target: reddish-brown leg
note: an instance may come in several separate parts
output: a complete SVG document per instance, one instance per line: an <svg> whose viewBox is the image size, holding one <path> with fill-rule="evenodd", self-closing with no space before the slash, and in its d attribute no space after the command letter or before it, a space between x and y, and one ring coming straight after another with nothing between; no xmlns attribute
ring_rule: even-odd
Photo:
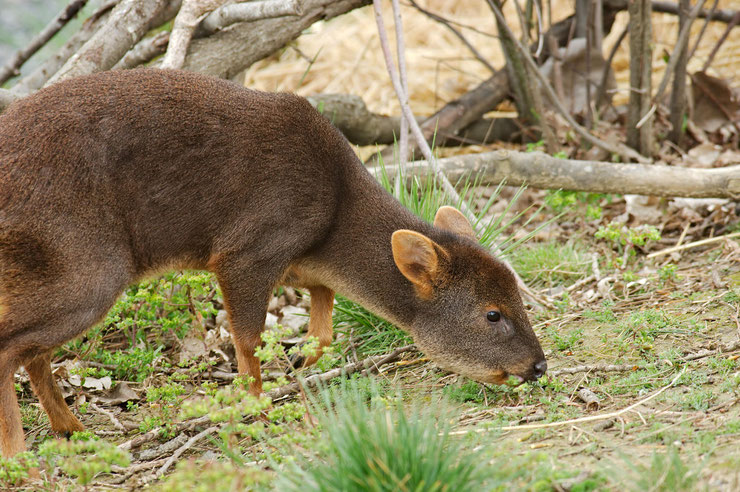
<svg viewBox="0 0 740 492"><path fill-rule="evenodd" d="M50 362L52 352L47 352L34 358L24 365L30 377L32 387L48 416L53 431L64 435L68 435L76 431L83 431L84 427L70 410L65 402L58 386L53 379Z"/></svg>
<svg viewBox="0 0 740 492"><path fill-rule="evenodd" d="M220 257L214 267L223 294L225 307L229 315L232 336L236 351L239 373L250 375L253 379L249 387L250 394L258 396L262 393L262 383L260 371L260 361L254 354L255 349L261 345L261 336L264 326L268 301L277 278L270 274L272 268L260 268L254 263L236 256L232 258Z"/></svg>
<svg viewBox="0 0 740 492"><path fill-rule="evenodd" d="M11 457L20 452L25 450L24 434L22 424L20 410L17 399L14 383L14 373L17 368L15 364L10 361L7 353L0 353L0 445L3 457Z"/></svg>
<svg viewBox="0 0 740 492"><path fill-rule="evenodd" d="M332 316L334 301L334 291L323 286L309 288L311 299L311 307L308 332L306 336L318 338L319 348L315 356L307 357L303 363L303 367L309 366L315 363L321 356L324 348L331 344L333 337L333 331Z"/></svg>

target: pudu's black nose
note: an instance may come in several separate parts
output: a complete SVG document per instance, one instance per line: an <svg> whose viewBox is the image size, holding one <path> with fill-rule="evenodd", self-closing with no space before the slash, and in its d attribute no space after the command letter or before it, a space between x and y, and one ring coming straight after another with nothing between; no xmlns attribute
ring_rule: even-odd
<svg viewBox="0 0 740 492"><path fill-rule="evenodd" d="M547 361L543 359L535 364L534 367L534 374L536 379L538 379L544 375L547 369Z"/></svg>

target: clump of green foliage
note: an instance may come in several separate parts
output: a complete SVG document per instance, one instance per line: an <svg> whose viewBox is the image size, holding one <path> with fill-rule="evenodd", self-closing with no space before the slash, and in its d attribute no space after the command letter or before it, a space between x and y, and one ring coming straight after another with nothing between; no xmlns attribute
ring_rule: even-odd
<svg viewBox="0 0 740 492"><path fill-rule="evenodd" d="M690 465L683 461L678 449L672 447L665 453L654 452L649 461L634 461L626 457L622 458L623 465L611 468L611 475L614 481L624 490L635 491L680 492L697 490L699 475L701 468L701 463L694 465Z"/></svg>
<svg viewBox="0 0 740 492"><path fill-rule="evenodd" d="M612 244L623 257L616 262L623 268L626 267L628 259L635 254L635 247L641 247L647 244L648 241L657 241L661 239L661 234L654 226L648 225L642 225L631 228L615 222L611 222L606 226L601 226L594 236L598 239L604 239Z"/></svg>
<svg viewBox="0 0 740 492"><path fill-rule="evenodd" d="M95 439L88 433L74 433L72 440L50 440L43 443L39 448L38 455L52 466L59 466L64 473L70 476L75 477L80 485L87 486L99 473L110 472L113 465L124 467L129 466L130 458L127 452L108 442Z"/></svg>
<svg viewBox="0 0 740 492"><path fill-rule="evenodd" d="M155 486L155 490L163 492L229 492L247 490L253 490L260 485L267 482L269 475L258 468L253 466L245 466L239 463L229 462L202 462L194 460L188 460L178 463L176 470L161 483Z"/></svg>
<svg viewBox="0 0 740 492"><path fill-rule="evenodd" d="M448 418L417 407L410 408L405 412L400 398L382 397L376 391L369 402L365 400L365 393L350 384L322 392L319 402L314 402L315 413L323 429L324 445L314 456L297 458L296 462L285 465L290 469L280 473L275 484L275 490L294 491L336 491L343 490L366 491L458 491L481 490L484 483L483 462L475 452L466 452L459 441L453 440L448 433Z"/></svg>
<svg viewBox="0 0 740 492"><path fill-rule="evenodd" d="M38 461L33 453L26 451L18 454L11 458L6 458L0 457L0 484L3 488L8 489L21 483L30 477L30 470L38 466Z"/></svg>
<svg viewBox="0 0 740 492"><path fill-rule="evenodd" d="M87 332L85 337L68 342L65 346L71 353L84 354L87 359L112 365L112 377L121 380L143 381L152 371L154 361L159 358L173 336L181 338L193 327L202 329L202 320L217 313L212 300L219 295L213 276L205 272L175 272L159 278L146 281L128 288L109 312L103 322ZM123 337L129 346L127 350L110 351L102 341L105 336Z"/></svg>

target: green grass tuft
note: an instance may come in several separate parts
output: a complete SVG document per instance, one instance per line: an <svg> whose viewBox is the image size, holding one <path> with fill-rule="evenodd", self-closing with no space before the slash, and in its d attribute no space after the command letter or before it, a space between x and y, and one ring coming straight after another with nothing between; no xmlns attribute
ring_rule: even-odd
<svg viewBox="0 0 740 492"><path fill-rule="evenodd" d="M365 390L358 389L353 382L321 392L319 403L314 402L317 417L324 431L325 446L316 456L299 457L296 462L288 465L290 469L279 474L274 490L291 491L391 491L395 492L414 491L460 491L483 490L484 472L483 462L478 453L464 451L460 442L448 436L448 418L442 413L412 406L405 411L399 397L382 397L376 390L368 403Z"/></svg>

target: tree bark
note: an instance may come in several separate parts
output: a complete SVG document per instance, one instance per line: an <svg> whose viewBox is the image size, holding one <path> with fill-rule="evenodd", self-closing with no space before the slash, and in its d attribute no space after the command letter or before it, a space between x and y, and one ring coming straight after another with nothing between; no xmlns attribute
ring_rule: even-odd
<svg viewBox="0 0 740 492"><path fill-rule="evenodd" d="M439 165L452 182L469 179L484 184L497 184L505 180L506 184L517 186L524 184L535 188L576 190L603 193L638 194L670 197L675 196L701 198L740 198L740 164L722 168L708 169L697 169L668 166L632 164L617 164L605 162L558 159L539 152L525 153L505 150L439 159ZM407 164L406 172L408 176L425 174L431 172L425 160ZM394 166L386 166L386 172L391 175L396 172Z"/></svg>
<svg viewBox="0 0 740 492"><path fill-rule="evenodd" d="M676 63L672 87L670 103L670 120L672 127L669 137L671 141L680 146L681 140L683 133L683 124L686 113L686 73L688 57L688 37L686 37ZM692 22L689 18L690 4L690 0L680 0L679 9L679 33L687 22Z"/></svg>
<svg viewBox="0 0 740 492"><path fill-rule="evenodd" d="M143 2L132 0L122 0L112 11L107 22L83 45L47 83L48 85L57 81L72 77L110 69L141 39L151 27L152 19L169 8L170 0L154 0Z"/></svg>
<svg viewBox="0 0 740 492"><path fill-rule="evenodd" d="M192 41L183 68L228 79L232 78L255 62L273 53L297 37L307 28L318 20L329 19L369 4L370 0L304 0L301 5L304 13L300 16L271 19L235 24L210 36Z"/></svg>
<svg viewBox="0 0 740 492"><path fill-rule="evenodd" d="M629 23L630 45L630 85L629 102L627 118L627 144L642 155L649 156L653 154L653 131L653 118L650 112L651 106L652 86L651 82L652 52L651 5L650 0L633 0L629 2L628 8L630 19Z"/></svg>

